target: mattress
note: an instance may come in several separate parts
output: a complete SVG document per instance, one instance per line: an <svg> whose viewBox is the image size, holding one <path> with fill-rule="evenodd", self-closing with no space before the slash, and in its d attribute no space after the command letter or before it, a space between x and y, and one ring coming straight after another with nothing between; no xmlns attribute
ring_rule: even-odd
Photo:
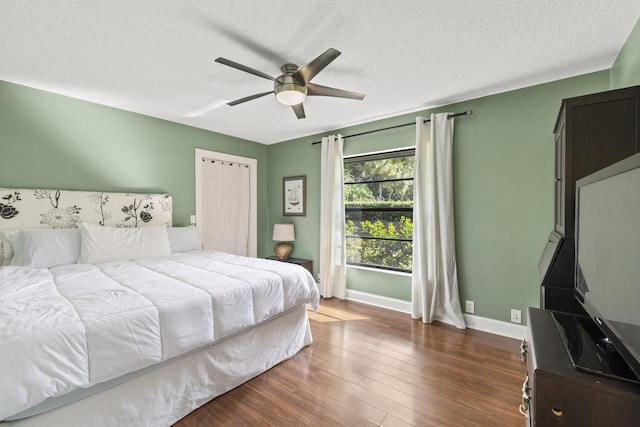
<svg viewBox="0 0 640 427"><path fill-rule="evenodd" d="M22 267L0 267L0 379L0 420L30 408L52 396L61 396L76 390L93 386L168 360L224 339L279 315L291 308L308 302L316 309L319 297L315 283L309 272L297 265L216 252L196 251L188 253L178 253L159 258L91 265L85 264L64 265L48 269L34 269Z"/></svg>

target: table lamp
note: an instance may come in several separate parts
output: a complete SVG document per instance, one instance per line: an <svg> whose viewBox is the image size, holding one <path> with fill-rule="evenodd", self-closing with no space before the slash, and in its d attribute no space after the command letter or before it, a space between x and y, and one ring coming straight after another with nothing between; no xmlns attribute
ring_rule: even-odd
<svg viewBox="0 0 640 427"><path fill-rule="evenodd" d="M273 234L272 239L277 242L274 247L274 252L276 257L281 260L286 260L289 256L291 252L293 247L291 243L287 243L295 240L294 228L294 224L274 224Z"/></svg>

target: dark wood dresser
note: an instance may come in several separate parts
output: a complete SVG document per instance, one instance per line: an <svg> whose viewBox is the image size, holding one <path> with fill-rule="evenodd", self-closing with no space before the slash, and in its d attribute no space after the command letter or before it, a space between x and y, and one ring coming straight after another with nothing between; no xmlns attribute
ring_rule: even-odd
<svg viewBox="0 0 640 427"><path fill-rule="evenodd" d="M525 425L542 427L563 426L578 426L582 427L597 426L612 426L621 427L640 425L640 385L578 370L574 368L549 310L529 308L527 338L523 345L523 355L527 365L526 379L523 385L523 405L520 411L529 413Z"/></svg>

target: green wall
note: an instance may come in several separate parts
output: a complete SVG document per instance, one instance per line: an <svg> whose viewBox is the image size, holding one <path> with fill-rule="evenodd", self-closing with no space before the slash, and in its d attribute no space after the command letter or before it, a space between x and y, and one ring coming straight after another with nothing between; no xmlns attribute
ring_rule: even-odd
<svg viewBox="0 0 640 427"><path fill-rule="evenodd" d="M610 71L610 85L611 89L616 89L631 86L640 85L640 19L639 19L619 54Z"/></svg>
<svg viewBox="0 0 640 427"><path fill-rule="evenodd" d="M0 183L0 187L27 188L47 187L74 190L134 191L145 192L168 192L174 196L174 225L188 225L190 214L195 214L195 147L258 159L258 213L259 247L264 246L267 219L266 215L267 147L261 144L145 116L18 85L0 81Z"/></svg>
<svg viewBox="0 0 640 427"><path fill-rule="evenodd" d="M548 235L553 229L553 176L554 148L552 131L561 99L606 90L609 86L609 72L604 71L446 106L432 111L460 112L473 109L473 115L456 119L454 137L454 175L456 238L460 294L461 300L475 300L475 313L480 316L509 321L511 307L525 311L527 306L539 306L539 282L537 264ZM296 226L295 256L314 259L314 272L318 272L319 248L320 147L308 144L320 139L322 135L315 135L269 146L268 159L270 169L269 198L272 202L269 207L271 222L293 222ZM410 278L406 276L348 268L347 288L410 301ZM415 126L345 140L345 155L415 145ZM281 213L282 194L281 178L294 175L307 175L307 217L283 217ZM430 110L329 132L346 135L415 121L416 114L429 115Z"/></svg>

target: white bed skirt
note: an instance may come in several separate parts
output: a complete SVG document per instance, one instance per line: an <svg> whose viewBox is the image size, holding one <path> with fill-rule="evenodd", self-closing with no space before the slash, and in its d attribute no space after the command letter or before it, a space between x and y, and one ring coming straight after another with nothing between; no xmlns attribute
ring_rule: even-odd
<svg viewBox="0 0 640 427"><path fill-rule="evenodd" d="M54 426L169 426L212 399L240 385L283 361L292 357L303 348L313 342L305 305L299 305L276 318L230 338L128 381L83 399L42 414L19 420L0 423L1 427Z"/></svg>

